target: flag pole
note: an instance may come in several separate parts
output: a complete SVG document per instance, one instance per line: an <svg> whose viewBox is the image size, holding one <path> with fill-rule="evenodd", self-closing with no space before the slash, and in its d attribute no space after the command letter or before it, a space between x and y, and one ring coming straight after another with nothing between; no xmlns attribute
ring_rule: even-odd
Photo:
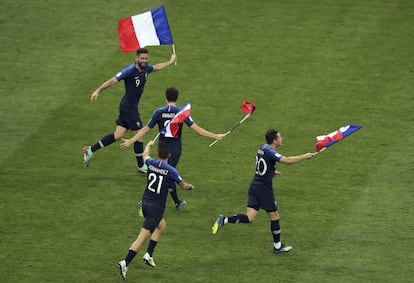
<svg viewBox="0 0 414 283"><path fill-rule="evenodd" d="M243 119L236 124L225 133L224 136L226 136L236 129L238 127L248 118L249 118L251 114L247 114ZM217 143L219 141L217 140L216 140L210 144L209 147L210 147Z"/></svg>
<svg viewBox="0 0 414 283"><path fill-rule="evenodd" d="M317 152L313 153L314 156L327 149L326 148L325 146L324 148L323 148Z"/></svg>
<svg viewBox="0 0 414 283"><path fill-rule="evenodd" d="M175 47L174 43L173 45L172 43L172 48L173 54L176 54ZM177 60L175 60L175 65L177 65Z"/></svg>
<svg viewBox="0 0 414 283"><path fill-rule="evenodd" d="M160 134L159 132L153 140L155 142L157 140L160 135Z"/></svg>

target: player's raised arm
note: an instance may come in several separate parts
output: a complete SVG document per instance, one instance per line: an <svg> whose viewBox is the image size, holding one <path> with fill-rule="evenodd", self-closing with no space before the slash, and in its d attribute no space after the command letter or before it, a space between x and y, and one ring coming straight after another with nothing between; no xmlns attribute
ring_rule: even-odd
<svg viewBox="0 0 414 283"><path fill-rule="evenodd" d="M165 62L155 64L153 67L154 71L159 71L166 68L167 67L172 64L177 60L177 57L175 53L173 55L172 53L170 60Z"/></svg>
<svg viewBox="0 0 414 283"><path fill-rule="evenodd" d="M225 134L219 134L213 133L201 127L196 124L193 124L190 128L196 133L202 136L203 136L218 140L222 140L225 136Z"/></svg>
<svg viewBox="0 0 414 283"><path fill-rule="evenodd" d="M306 153L301 155L295 156L291 156L287 157L283 156L280 160L281 163L287 164L291 164L296 163L303 160L312 158L315 155L312 153Z"/></svg>
<svg viewBox="0 0 414 283"><path fill-rule="evenodd" d="M150 159L150 150L153 145L154 145L155 141L153 140L152 140L148 142L143 153L143 157L144 163L149 157Z"/></svg>

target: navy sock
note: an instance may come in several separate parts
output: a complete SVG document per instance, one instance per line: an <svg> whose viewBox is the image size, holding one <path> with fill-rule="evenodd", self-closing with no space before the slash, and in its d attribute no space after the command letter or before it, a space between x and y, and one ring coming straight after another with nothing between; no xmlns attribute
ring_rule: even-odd
<svg viewBox="0 0 414 283"><path fill-rule="evenodd" d="M150 241L148 245L147 251L152 258L152 255L154 251L156 244L157 246L157 241L151 240Z"/></svg>
<svg viewBox="0 0 414 283"><path fill-rule="evenodd" d="M91 147L92 152L94 152L101 148L102 148L111 144L116 141L113 133L112 133L105 136L95 144Z"/></svg>
<svg viewBox="0 0 414 283"><path fill-rule="evenodd" d="M238 214L228 217L228 223L236 223L234 224L243 223L249 223L249 220L247 215L243 214Z"/></svg>
<svg viewBox="0 0 414 283"><path fill-rule="evenodd" d="M180 200L179 200L175 184L173 184L171 188L169 190L170 194L174 201L177 206L180 202Z"/></svg>
<svg viewBox="0 0 414 283"><path fill-rule="evenodd" d="M126 257L125 256L126 266L128 266L131 261L132 261L136 254L136 252L132 250L128 250L128 253Z"/></svg>
<svg viewBox="0 0 414 283"><path fill-rule="evenodd" d="M273 236L273 240L275 244L276 243L280 242L281 234L281 230L279 222L279 220L274 220L276 221L271 221L271 231Z"/></svg>
<svg viewBox="0 0 414 283"><path fill-rule="evenodd" d="M134 150L138 166L141 167L144 165L143 158L143 143L138 141L134 143Z"/></svg>

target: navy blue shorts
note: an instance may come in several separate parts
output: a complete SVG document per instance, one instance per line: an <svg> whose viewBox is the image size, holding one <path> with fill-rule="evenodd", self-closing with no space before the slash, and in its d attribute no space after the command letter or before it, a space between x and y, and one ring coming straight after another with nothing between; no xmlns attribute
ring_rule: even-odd
<svg viewBox="0 0 414 283"><path fill-rule="evenodd" d="M254 209L258 211L260 208L265 210L267 212L272 212L277 211L277 204L274 197L273 189L270 189L266 187L261 186L257 184L251 184L249 189L248 196L248 200L247 207L253 208Z"/></svg>
<svg viewBox="0 0 414 283"><path fill-rule="evenodd" d="M132 131L138 130L142 128L143 127L142 122L140 118L140 116L137 110L124 109L120 109L120 113L119 116L116 121L116 124Z"/></svg>
<svg viewBox="0 0 414 283"><path fill-rule="evenodd" d="M158 226L163 217L164 210L159 208L159 207L154 206L150 206L143 204L142 210L145 218L142 227L148 230L152 233L154 232L154 231Z"/></svg>

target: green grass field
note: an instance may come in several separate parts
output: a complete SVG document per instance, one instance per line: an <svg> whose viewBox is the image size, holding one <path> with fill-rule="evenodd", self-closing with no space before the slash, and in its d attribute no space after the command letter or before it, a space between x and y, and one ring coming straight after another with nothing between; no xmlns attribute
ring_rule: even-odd
<svg viewBox="0 0 414 283"><path fill-rule="evenodd" d="M210 140L194 135L190 129L184 129L183 152L178 169L185 180L196 185L196 191L178 193L189 202L183 211L177 213L169 196L166 213L167 229L153 255L158 267L151 269L141 262L141 250L128 270L128 282L407 282L414 278L413 162L414 114L414 2L406 0L282 1L278 0L176 1L57 1L45 0L18 1L4 0L0 14L0 127L0 187L0 282L120 282L117 266L139 231L142 221L137 215L137 201L143 193L145 177L136 174L133 150L121 151L118 143L98 152L88 168L84 168L81 149L113 131L124 86L120 84L105 91L96 103L90 103L90 95L101 83L134 61L134 54L121 54L116 31L119 19L165 5L178 56L178 64L150 76L139 108L144 122L155 108L164 105L164 88L175 85L180 91L180 105L192 101L192 116L200 126L215 132L225 132L245 115L238 109L244 99L254 102L258 108L252 117L223 141L209 149ZM274 257L268 217L261 211L253 225L227 225L216 235L211 235L211 226L218 214L244 213L249 183L254 173L255 152L264 141L264 132L271 127L277 127L285 138L280 152L287 156L313 151L317 135L326 134L346 124L362 125L363 129L312 159L291 166L279 165L284 176L273 183L281 214L282 241L295 247L289 254ZM151 64L166 61L171 55L171 46L149 47ZM147 138L157 135L154 129Z"/></svg>

